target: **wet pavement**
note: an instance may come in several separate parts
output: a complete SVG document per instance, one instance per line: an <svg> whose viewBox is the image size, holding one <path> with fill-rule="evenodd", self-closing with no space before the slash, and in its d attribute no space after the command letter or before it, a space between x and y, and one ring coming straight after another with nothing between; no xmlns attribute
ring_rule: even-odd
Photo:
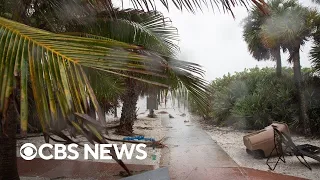
<svg viewBox="0 0 320 180"><path fill-rule="evenodd" d="M174 180L211 180L215 179L219 180L230 179L252 179L256 180L277 179L302 179L295 177L289 176L263 171L240 167L230 157L204 130L195 123L192 122L187 116L182 117L180 112L171 111L167 111L175 118L169 118L168 114L160 115L163 127L166 127L167 132L165 133L166 137L166 141L164 143L169 147L162 150L161 165L169 168L170 178Z"/></svg>
<svg viewBox="0 0 320 180"><path fill-rule="evenodd" d="M123 175L125 174L121 166L115 163L106 163L89 161L61 160L44 160L37 158L30 161L23 160L22 158L18 157L17 159L19 175L27 179L39 178L50 179L75 179L96 180L94 179L103 180L107 180L120 179L124 177ZM134 174L138 174L147 171L155 169L155 167L151 165L143 165L127 164L127 166Z"/></svg>

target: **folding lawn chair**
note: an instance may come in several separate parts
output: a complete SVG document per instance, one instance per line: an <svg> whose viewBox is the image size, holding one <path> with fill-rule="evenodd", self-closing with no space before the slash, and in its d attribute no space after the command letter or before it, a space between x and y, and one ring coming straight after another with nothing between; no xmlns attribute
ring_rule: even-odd
<svg viewBox="0 0 320 180"><path fill-rule="evenodd" d="M291 154L295 155L300 162L309 169L312 170L311 166L309 165L305 159L305 156L309 157L316 160L320 162L320 156L315 155L320 152L320 148L308 144L296 146L289 135L284 132L280 132L277 128L276 126L272 126L274 131L274 143L275 145L266 162L270 170L274 170L280 160L285 163L285 160L284 155L289 152ZM275 151L276 151L278 155L278 158L273 168L269 165L270 161L270 158L274 150Z"/></svg>

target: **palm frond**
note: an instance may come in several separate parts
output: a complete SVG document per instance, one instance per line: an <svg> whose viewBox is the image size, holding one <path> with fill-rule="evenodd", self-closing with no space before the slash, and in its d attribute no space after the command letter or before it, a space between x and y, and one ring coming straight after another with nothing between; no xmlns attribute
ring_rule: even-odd
<svg viewBox="0 0 320 180"><path fill-rule="evenodd" d="M275 0L277 1L272 1L272 5L275 6L275 12L269 17L261 28L261 35L264 39L269 40L276 40L280 42L282 47L290 50L298 45L302 45L306 42L307 38L311 36L314 29L314 19L318 16L316 11L312 9L305 7L293 0L289 1L281 2L283 1ZM266 44L273 42L271 41L265 41Z"/></svg>
<svg viewBox="0 0 320 180"><path fill-rule="evenodd" d="M181 11L186 10L190 12L194 13L198 10L202 11L204 7L209 8L213 10L216 8L221 9L225 12L231 13L234 17L233 8L237 6L242 6L247 7L249 4L249 2L245 0L237 0L235 1L225 0L175 0L167 1L169 0L160 0L160 2L168 11L171 4L171 2L174 6L174 7ZM148 11L155 10L156 10L156 5L155 1L145 0L130 0L132 3L135 9L143 9ZM251 3L255 4L258 7L263 11L265 10L264 8L265 2L262 0L251 0Z"/></svg>
<svg viewBox="0 0 320 180"><path fill-rule="evenodd" d="M114 18L110 18L108 12L102 12L97 15L80 18L79 24L78 22L73 22L69 23L66 27L66 31L70 34L70 32L81 32L98 35L120 41L141 46L147 50L151 50L159 53L168 55L175 54L180 50L176 44L178 40L178 36L177 29L173 27L170 19L165 17L159 12L145 12L140 10L130 9L121 10L115 9L114 12Z"/></svg>
<svg viewBox="0 0 320 180"><path fill-rule="evenodd" d="M97 14L102 11L106 11L110 13L110 16L113 12L113 5L111 0L75 0L69 1L71 0L47 0L45 1L37 1L37 2L33 4L34 11L35 13L39 13L47 17L48 18L53 18L57 20L62 24L67 23L71 21L78 21L79 17L84 17L90 15Z"/></svg>
<svg viewBox="0 0 320 180"><path fill-rule="evenodd" d="M101 105L105 105L107 103L112 103L117 102L118 98L122 94L123 94L125 87L124 78L118 77L113 76L108 73L93 70L89 68L86 68L85 70L91 85L98 100Z"/></svg>
<svg viewBox="0 0 320 180"><path fill-rule="evenodd" d="M311 62L315 70L318 72L320 71L320 48L319 44L317 44L313 46L310 51Z"/></svg>
<svg viewBox="0 0 320 180"><path fill-rule="evenodd" d="M262 60L269 60L271 55L270 52L269 48L266 48L262 42L262 40L260 34L260 30L261 24L259 23L258 22L256 26L254 23L256 23L254 19L250 16L246 19L244 27L243 36L244 39L247 44L248 49L250 53L253 57L259 61Z"/></svg>
<svg viewBox="0 0 320 180"><path fill-rule="evenodd" d="M177 29L173 27L169 18L165 18L161 13L155 11L153 12L145 12L140 10L130 9L121 10L115 9L115 18L110 18L108 12L102 12L95 16L90 16L82 18L81 23L74 22L67 26L68 35L82 36L97 39L111 38L120 41L138 45L144 49L139 52L141 53L150 56L162 63L163 68L169 65L160 57L155 57L154 53L170 56L174 56L178 50L178 46L175 44L178 39ZM108 104L106 101L106 95L115 97L119 97L121 91L109 91L105 86L111 87L108 84L109 77L103 77L99 76L99 83L92 83L92 88L102 90L100 91L96 91L99 101L104 101L104 104ZM144 79L148 79L154 82L160 82L169 86L170 84L160 78L147 76L144 75ZM88 77L93 78L98 77L96 72L92 71L88 71ZM147 91L151 87L147 84L143 84L139 83L139 87L143 87L142 89ZM120 79L115 86L118 86L125 81ZM110 92L119 92L113 94ZM80 28L81 32L77 32ZM152 50L152 53L147 52Z"/></svg>
<svg viewBox="0 0 320 180"><path fill-rule="evenodd" d="M41 29L45 29L54 32L64 32L64 25L74 21L80 22L81 17L98 14L104 10L110 17L114 17L114 9L112 0L52 0L41 1L39 0L33 1L23 1L20 0L16 1L6 1L5 3L1 3L0 9L2 9L0 16L12 19L16 11L17 8L21 9L23 16L19 21L34 27L41 27ZM159 3L169 10L169 7L174 7L180 10L186 10L194 13L198 10L202 10L206 8L214 10L216 8L225 12L231 13L234 18L233 8L237 6L243 6L247 8L249 5L254 4L261 12L266 12L265 3L263 0L253 0L249 1L243 0L194 0L174 0L170 1L166 0L161 0ZM135 8L150 11L157 11L156 4L159 5L157 1L143 0L130 0Z"/></svg>
<svg viewBox="0 0 320 180"><path fill-rule="evenodd" d="M253 7L250 11L248 17L243 20L243 37L247 45L249 51L255 59L259 61L262 60L268 60L271 58L271 54L270 49L263 44L262 38L260 33L261 29L261 27L265 22L265 21L268 16L262 12L261 11L258 7ZM267 7L270 8L270 6Z"/></svg>
<svg viewBox="0 0 320 180"><path fill-rule="evenodd" d="M196 104L202 112L205 112L209 106L207 101L208 93L209 92L207 88L208 82L203 79L205 72L201 66L195 63L183 61L167 57L164 57L168 63L168 71L167 69L168 78L166 84L170 85L171 94L175 97L179 99L183 99L187 101L191 100Z"/></svg>
<svg viewBox="0 0 320 180"><path fill-rule="evenodd" d="M135 53L134 50L140 49L138 47L115 41L110 41L106 39L100 40L89 38L53 34L2 18L0 18L0 44L1 48L0 57L0 86L0 113L3 114L8 102L9 97L14 87L20 86L21 92L21 129L26 132L27 117L28 111L27 107L28 101L26 97L28 88L26 86L29 80L31 84L36 107L43 129L45 132L50 130L50 124L58 119L57 113L61 112L63 118L72 122L76 120L72 112L86 113L88 105L87 97L94 106L95 110L98 114L98 118L101 124L105 124L103 113L98 103L93 90L90 85L87 77L83 70L83 67L101 70L115 75L129 77L146 82L153 83L151 81L129 76L122 72L133 72L136 74L143 74L164 77L159 70L154 68L155 63L152 58ZM136 62L136 64L131 64L127 62Z"/></svg>
<svg viewBox="0 0 320 180"><path fill-rule="evenodd" d="M318 17L314 19L314 21L316 29L313 33L312 36L313 36L314 44L311 49L310 52L310 57L312 65L317 72L318 74L320 71L320 16L316 16Z"/></svg>
<svg viewBox="0 0 320 180"><path fill-rule="evenodd" d="M73 142L63 132L57 132L55 127L60 120L64 120L69 128L70 135L73 137L76 131L84 135L90 142L107 143L100 128L105 126L104 114L95 95L95 90L91 87L88 76L86 74L84 68L99 70L105 73L111 74L115 77L119 76L132 78L141 81L164 87L168 86L161 83L167 76L164 72L167 68L163 60L155 58L147 53L142 54L143 50L138 46L131 45L102 37L95 39L91 37L80 37L56 34L34 28L12 21L0 17L0 114L2 117L3 130L10 118L6 117L9 102L13 89L21 89L20 104L21 130L23 134L27 131L28 125L28 87L30 82L34 101L40 122L47 141L50 137L49 132L56 134L68 143ZM95 120L95 116L88 121L88 111L93 108L96 113L98 121L95 125L99 124L98 127L92 125L92 119ZM129 172L121 160L116 160L121 166ZM157 78L157 82L152 80Z"/></svg>

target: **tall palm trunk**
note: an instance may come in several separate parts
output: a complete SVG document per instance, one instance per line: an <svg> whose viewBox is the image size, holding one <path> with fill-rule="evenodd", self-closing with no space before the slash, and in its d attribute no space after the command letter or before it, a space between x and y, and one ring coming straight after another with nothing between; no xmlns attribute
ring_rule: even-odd
<svg viewBox="0 0 320 180"><path fill-rule="evenodd" d="M299 46L299 48L295 48L294 51L290 52L290 54L292 57L294 74L295 84L297 91L299 106L299 118L300 124L304 125L303 126L303 129L305 134L308 135L311 133L309 119L307 113L306 102L304 94L304 87L302 84L302 78L300 62L300 51L299 53L300 48Z"/></svg>
<svg viewBox="0 0 320 180"><path fill-rule="evenodd" d="M11 97L8 109L5 115L4 114L0 114L0 123L2 119L3 120L6 115L7 119L7 123L1 125L0 134L0 179L7 180L15 180L19 179L18 171L17 169L16 148L16 137L17 123L17 119L18 117L16 111L15 113L15 109L13 101L13 97Z"/></svg>
<svg viewBox="0 0 320 180"><path fill-rule="evenodd" d="M272 51L271 51L273 58L276 62L276 73L279 78L282 74L282 71L281 58L280 46L275 47Z"/></svg>
<svg viewBox="0 0 320 180"><path fill-rule="evenodd" d="M133 133L133 128L134 120L138 119L137 118L136 110L136 106L139 96L139 92L137 88L138 88L136 81L131 79L128 79L127 82L127 88L125 93L122 97L123 105L121 114L120 123L119 133L125 134L129 133Z"/></svg>

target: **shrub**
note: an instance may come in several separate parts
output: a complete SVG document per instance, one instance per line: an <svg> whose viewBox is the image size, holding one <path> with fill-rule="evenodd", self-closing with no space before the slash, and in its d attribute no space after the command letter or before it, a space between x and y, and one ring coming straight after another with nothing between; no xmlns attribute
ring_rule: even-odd
<svg viewBox="0 0 320 180"><path fill-rule="evenodd" d="M264 68L262 69L256 68L246 69L242 72L235 73L233 76L229 74L215 80L210 85L210 97L207 98L211 106L205 116L210 118L214 123L221 125L232 125L238 128L247 129L261 129L268 125L273 121L279 121L288 123L290 125L295 125L298 114L298 105L294 83L292 70L288 68L283 68L283 74L281 77L277 77L274 68ZM320 124L320 82L319 78L310 72L310 69L303 69L305 76L306 95L308 104L308 113L312 127L312 131L315 133L319 132ZM192 104L191 109L195 108Z"/></svg>
<svg viewBox="0 0 320 180"><path fill-rule="evenodd" d="M286 74L279 78L273 73L269 73L254 79L257 80L252 91L248 95L241 98L237 102L233 108L233 113L237 116L243 117L241 118L245 120L244 124L243 121L240 127L250 129L260 129L268 125L273 121L278 121L285 122L290 124L294 114L296 114L295 108L296 104L293 98L294 96L294 88L292 78ZM247 80L250 81L250 78Z"/></svg>

